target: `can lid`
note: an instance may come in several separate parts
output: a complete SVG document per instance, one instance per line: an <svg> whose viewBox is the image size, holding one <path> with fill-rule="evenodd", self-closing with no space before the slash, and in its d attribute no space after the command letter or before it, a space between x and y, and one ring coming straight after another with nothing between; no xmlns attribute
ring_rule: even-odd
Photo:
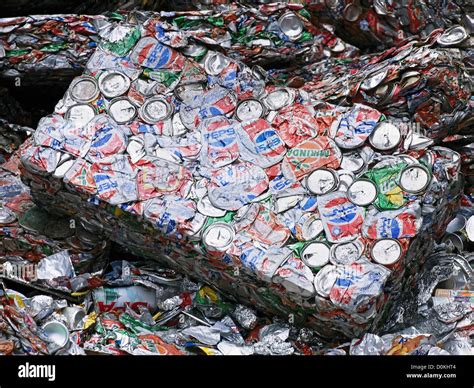
<svg viewBox="0 0 474 388"><path fill-rule="evenodd" d="M217 222L210 225L205 229L203 233L202 240L205 246L219 251L224 251L228 249L234 240L235 234L234 228L230 224L223 222Z"/></svg>
<svg viewBox="0 0 474 388"><path fill-rule="evenodd" d="M437 39L437 43L441 46L446 47L458 45L468 38L468 35L464 27L460 26L461 25L456 25L444 31L444 33L440 35Z"/></svg>
<svg viewBox="0 0 474 388"><path fill-rule="evenodd" d="M83 126L89 122L96 114L96 112L93 106L88 104L77 104L68 108L65 114L65 119L69 120L73 122L78 125Z"/></svg>
<svg viewBox="0 0 474 388"><path fill-rule="evenodd" d="M176 113L173 115L172 122L172 135L175 136L179 136L183 135L187 132L187 128L186 127L183 123L179 114L180 113Z"/></svg>
<svg viewBox="0 0 474 388"><path fill-rule="evenodd" d="M303 222L302 229L302 236L301 236L304 241L309 241L315 238L324 231L324 227L322 221L318 216L313 214Z"/></svg>
<svg viewBox="0 0 474 388"><path fill-rule="evenodd" d="M80 103L87 103L93 101L98 97L99 93L99 87L97 81L94 77L84 75L74 79L69 89L69 93L72 99Z"/></svg>
<svg viewBox="0 0 474 388"><path fill-rule="evenodd" d="M320 242L312 242L305 246L301 253L301 259L308 267L313 268L321 268L329 262L329 257L330 249L326 243Z"/></svg>
<svg viewBox="0 0 474 388"><path fill-rule="evenodd" d="M197 204L197 208L198 212L206 216L211 217L223 217L226 213L226 211L213 206L209 199L210 198L206 195L199 200Z"/></svg>
<svg viewBox="0 0 474 388"><path fill-rule="evenodd" d="M218 52L214 51L209 51L206 56L204 62L204 67L206 72L210 75L218 76L223 70L229 66L230 59Z"/></svg>
<svg viewBox="0 0 474 388"><path fill-rule="evenodd" d="M278 23L280 28L282 32L292 40L296 40L300 38L303 32L303 27L304 27L302 22L298 16L292 12L286 12L278 19Z"/></svg>
<svg viewBox="0 0 474 388"><path fill-rule="evenodd" d="M375 12L379 15L387 15L389 12L386 5L385 0L375 0L373 1L373 5Z"/></svg>
<svg viewBox="0 0 474 388"><path fill-rule="evenodd" d="M474 242L474 216L472 216L467 220L466 225L466 227L465 228L467 237L469 241Z"/></svg>
<svg viewBox="0 0 474 388"><path fill-rule="evenodd" d="M339 271L337 267L333 265L329 264L323 267L315 276L314 281L314 286L317 293L321 296L327 298L339 275Z"/></svg>
<svg viewBox="0 0 474 388"><path fill-rule="evenodd" d="M206 224L208 220L208 217L198 212L197 212L195 216L187 225L185 232L188 238L192 240L192 241L196 241L200 240L200 233Z"/></svg>
<svg viewBox="0 0 474 388"><path fill-rule="evenodd" d="M297 205L304 197L303 195L295 194L297 195L293 195L277 196L274 200L272 207L272 209L276 214L281 213Z"/></svg>
<svg viewBox="0 0 474 388"><path fill-rule="evenodd" d="M362 244L357 240L345 242L332 245L330 251L330 260L332 264L339 265L347 265L352 263L358 260L362 255L364 248Z"/></svg>
<svg viewBox="0 0 474 388"><path fill-rule="evenodd" d="M419 163L417 159L410 155L405 154L401 154L397 156L404 162L408 164L408 165L417 164Z"/></svg>
<svg viewBox="0 0 474 388"><path fill-rule="evenodd" d="M153 97L146 100L140 108L139 111L139 117L147 123L151 124L168 119L173 114L173 109L171 105L164 98L158 97Z"/></svg>
<svg viewBox="0 0 474 388"><path fill-rule="evenodd" d="M74 235L77 231L75 229L70 227L70 220L66 218L53 218L45 225L45 232L47 236L53 239L58 240L63 240Z"/></svg>
<svg viewBox="0 0 474 388"><path fill-rule="evenodd" d="M4 224L3 225L12 223L13 222L16 220L16 215L9 209L5 207L1 207L0 205L0 224Z"/></svg>
<svg viewBox="0 0 474 388"><path fill-rule="evenodd" d="M343 153L340 167L345 170L349 171L355 174L356 174L363 170L364 166L365 166L365 162L358 151L353 151L351 152Z"/></svg>
<svg viewBox="0 0 474 388"><path fill-rule="evenodd" d="M365 91L371 90L375 88L380 85L385 78L386 78L388 71L386 68L385 70L379 71L374 74L371 74L361 83L360 88Z"/></svg>
<svg viewBox="0 0 474 388"><path fill-rule="evenodd" d="M454 248L461 252L464 250L464 243L462 239L458 234L452 233L445 233L441 241L442 243L448 245L446 246Z"/></svg>
<svg viewBox="0 0 474 388"><path fill-rule="evenodd" d="M391 265L398 261L401 257L403 252L402 247L399 241L395 239L385 238L375 241L371 248L371 256L373 260L379 264L386 265Z"/></svg>
<svg viewBox="0 0 474 388"><path fill-rule="evenodd" d="M339 179L339 185L337 189L339 191L347 191L350 186L354 180L355 178L354 174L352 172L345 170L337 170L337 172Z"/></svg>
<svg viewBox="0 0 474 388"><path fill-rule="evenodd" d="M431 175L428 169L424 166L420 164L412 164L407 166L401 171L400 176L399 184L402 189L406 192L414 194L418 194L424 191L429 185L431 181Z"/></svg>
<svg viewBox="0 0 474 388"><path fill-rule="evenodd" d="M200 82L196 82L183 85L178 85L174 90L174 94L179 100L184 102L188 101L192 101L196 96L200 96L204 93L205 85Z"/></svg>
<svg viewBox="0 0 474 388"><path fill-rule="evenodd" d="M446 232L451 233L459 232L460 231L465 228L467 221L467 220L463 215L459 214L457 214L455 218L452 219L449 223L446 228Z"/></svg>
<svg viewBox="0 0 474 388"><path fill-rule="evenodd" d="M285 88L278 88L267 95L263 100L264 104L266 105L268 109L273 110L278 110L283 107L291 105L294 101L295 96L289 89Z"/></svg>
<svg viewBox="0 0 474 388"><path fill-rule="evenodd" d="M343 15L344 19L350 22L354 22L358 20L362 12L362 8L356 4L352 3L350 3L345 7L343 11Z"/></svg>
<svg viewBox="0 0 474 388"><path fill-rule="evenodd" d="M234 215L233 221L234 229L237 231L247 228L254 223L260 211L260 203L251 203L241 207Z"/></svg>
<svg viewBox="0 0 474 388"><path fill-rule="evenodd" d="M431 139L425 136L419 134L415 132L413 132L412 138L410 144L409 149L416 150L425 149L434 143L435 142Z"/></svg>
<svg viewBox="0 0 474 388"><path fill-rule="evenodd" d="M129 78L124 74L118 71L105 71L99 76L98 81L99 88L101 92L105 97L110 98L114 98L123 95L130 87L131 82Z"/></svg>
<svg viewBox="0 0 474 388"><path fill-rule="evenodd" d="M392 61L395 62L399 62L409 56L413 50L413 45L411 45L401 50L396 54L392 57Z"/></svg>
<svg viewBox="0 0 474 388"><path fill-rule="evenodd" d="M376 200L378 193L377 187L374 182L367 179L362 178L354 181L351 185L348 190L348 197L350 201L354 204L358 206L368 206Z"/></svg>
<svg viewBox="0 0 474 388"><path fill-rule="evenodd" d="M335 45L331 47L330 46L330 51L334 52L335 53L339 53L343 52L346 48L346 46L344 42L342 40L338 39Z"/></svg>
<svg viewBox="0 0 474 388"><path fill-rule="evenodd" d="M335 190L338 186L339 182L338 176L335 171L330 169L325 168L321 168L314 171L306 177L306 186L308 190L312 193L316 195L322 195L330 192Z"/></svg>
<svg viewBox="0 0 474 388"><path fill-rule="evenodd" d="M401 141L401 135L400 131L398 127L388 122L385 121L378 124L377 125L369 137L369 141L372 146L378 150L385 151L390 150L398 146Z"/></svg>
<svg viewBox="0 0 474 388"><path fill-rule="evenodd" d="M137 110L134 104L126 97L118 97L111 101L108 110L110 115L118 124L122 124L127 123L133 120L137 114Z"/></svg>
<svg viewBox="0 0 474 388"><path fill-rule="evenodd" d="M260 118L264 116L265 108L263 104L259 100L255 99L248 99L240 102L236 109L235 115L238 120L243 122L248 121L252 121Z"/></svg>
<svg viewBox="0 0 474 388"><path fill-rule="evenodd" d="M415 71L406 71L401 77L401 81L400 85L401 91L411 88L417 84L421 79L421 75L419 72Z"/></svg>
<svg viewBox="0 0 474 388"><path fill-rule="evenodd" d="M266 81L268 77L267 71L262 67L258 65L253 65L251 69L252 73L253 76L259 80Z"/></svg>

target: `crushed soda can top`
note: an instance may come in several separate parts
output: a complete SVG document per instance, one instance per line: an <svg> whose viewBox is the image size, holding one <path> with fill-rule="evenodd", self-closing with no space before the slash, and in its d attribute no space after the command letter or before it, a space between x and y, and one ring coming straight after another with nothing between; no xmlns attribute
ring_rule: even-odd
<svg viewBox="0 0 474 388"><path fill-rule="evenodd" d="M403 251L400 243L395 239L379 239L374 242L370 249L370 253L373 260L378 263L383 265L390 266L394 264L401 258Z"/></svg>
<svg viewBox="0 0 474 388"><path fill-rule="evenodd" d="M422 192L427 188L431 181L431 174L428 169L424 166L420 164L413 164L406 167L401 171L400 176L400 186L405 192L416 194Z"/></svg>
<svg viewBox="0 0 474 388"><path fill-rule="evenodd" d="M75 79L72 83L70 87L69 91L71 98L77 102L82 103L86 103L94 101L98 97L100 90L97 81L94 77L86 76L82 76Z"/></svg>
<svg viewBox="0 0 474 388"><path fill-rule="evenodd" d="M348 192L349 200L356 205L361 206L367 206L371 204L376 200L378 193L378 189L374 182L370 180L361 178L361 179L354 180L348 188Z"/></svg>
<svg viewBox="0 0 474 388"><path fill-rule="evenodd" d="M105 71L99 76L98 81L98 85L101 92L105 97L109 98L113 98L118 97L124 94L130 87L131 82L129 78L124 74L118 71Z"/></svg>

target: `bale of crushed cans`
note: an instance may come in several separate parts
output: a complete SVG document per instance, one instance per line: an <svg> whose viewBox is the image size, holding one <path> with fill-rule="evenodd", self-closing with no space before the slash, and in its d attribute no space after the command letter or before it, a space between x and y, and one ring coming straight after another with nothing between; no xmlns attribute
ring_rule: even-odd
<svg viewBox="0 0 474 388"><path fill-rule="evenodd" d="M399 121L402 127L411 126L411 132L424 135L436 141L458 133L469 133L473 126L473 102L472 98L473 74L466 60L470 54L455 45L449 48L440 46L439 42L446 38L447 31L436 30L423 42L412 40L378 54L366 55L351 61L341 62L331 60L305 66L296 71L282 70L272 74L275 84L299 85L314 98L344 105L359 103L374 107L394 121ZM390 141L397 141L402 138L394 134L395 138Z"/></svg>
<svg viewBox="0 0 474 388"><path fill-rule="evenodd" d="M329 21L335 25L337 33L342 39L359 47L372 50L380 50L392 47L407 38L415 36L424 39L435 29L441 28L453 32L453 40L461 41L466 38L466 29L468 34L474 32L474 4L469 0L455 0L451 1L433 0L402 0L398 1L382 0L304 0L303 2L317 20Z"/></svg>
<svg viewBox="0 0 474 388"><path fill-rule="evenodd" d="M52 212L77 217L98 229L136 255L156 260L213 286L240 301L314 329L319 336L335 339L357 336L380 328L431 250L434 240L440 238L458 206L462 191L459 153L433 144L431 138L444 136L429 119L425 135L417 133L406 123L395 121L363 100L337 106L320 100L331 100L312 91L271 85L263 73L217 51L208 50L203 58L196 59L179 29L156 16L142 21L139 16L118 23L103 37L81 76L74 80L53 114L41 120L31 142L22 150L22 179L30 186L35 202ZM378 64L358 82L372 85L371 76L383 66ZM379 84L398 75L394 69L390 77L375 77ZM454 102L451 112L464 109ZM404 46L400 50L408 56L411 50ZM426 58L433 51L424 47ZM427 88L429 98L435 93Z"/></svg>
<svg viewBox="0 0 474 388"><path fill-rule="evenodd" d="M254 8L239 4L233 4L221 9L215 8L203 11L162 12L163 17L177 29L175 40L182 39L186 44L186 54L198 60L205 55L209 47L216 49L233 58L244 61L248 64L271 64L278 60L280 65L289 61L304 63L329 57L344 58L358 56L358 50L354 47L346 44L333 33L330 24L312 24L309 13L300 5L291 5L280 3ZM64 15L15 17L0 19L0 75L4 78L16 80L20 78L22 83L32 83L36 85L56 83L67 85L74 76L81 73L87 61L95 49L98 39L110 35L110 28L114 21L127 19L127 13L110 13L104 16ZM142 19L148 16L134 13L132 17ZM154 29L151 23L147 28Z"/></svg>
<svg viewBox="0 0 474 388"><path fill-rule="evenodd" d="M69 82L72 77L81 73L83 68L96 46L98 31L95 24L108 19L104 16L64 15L36 15L5 18L0 19L0 75L4 78L20 78L21 82L50 85L54 82Z"/></svg>
<svg viewBox="0 0 474 388"><path fill-rule="evenodd" d="M161 12L161 17L177 28L189 41L185 54L199 60L204 56L209 48L217 49L230 58L244 62L248 65L276 66L281 67L289 62L293 64L314 62L329 57L342 59L356 57L359 53L357 48L346 43L336 36L331 25L318 23L315 19L312 23L310 13L301 5L295 4L275 3L255 6L233 3L226 6L216 7L209 10L181 12Z"/></svg>

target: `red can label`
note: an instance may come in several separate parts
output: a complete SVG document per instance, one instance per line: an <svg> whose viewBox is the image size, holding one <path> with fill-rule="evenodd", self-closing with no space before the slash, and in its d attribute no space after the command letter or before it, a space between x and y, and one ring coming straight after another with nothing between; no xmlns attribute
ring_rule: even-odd
<svg viewBox="0 0 474 388"><path fill-rule="evenodd" d="M364 219L364 208L357 206L349 201L346 192L339 191L318 197L318 207L323 225L328 241L333 242L342 242L351 240L360 235L362 226Z"/></svg>
<svg viewBox="0 0 474 388"><path fill-rule="evenodd" d="M305 141L299 144L288 151L282 163L282 173L289 179L299 179L319 168L324 167L336 169L340 166L342 155L340 150L331 138L324 136Z"/></svg>

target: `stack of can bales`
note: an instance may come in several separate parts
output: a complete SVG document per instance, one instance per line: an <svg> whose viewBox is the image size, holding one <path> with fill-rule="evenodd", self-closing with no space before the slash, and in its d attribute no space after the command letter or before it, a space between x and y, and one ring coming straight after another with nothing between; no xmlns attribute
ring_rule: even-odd
<svg viewBox="0 0 474 388"><path fill-rule="evenodd" d="M389 48L410 37L417 36L423 39L434 30L441 28L446 30L452 28L456 28L456 40L462 39L459 29L459 24L471 31L473 30L473 18L474 4L469 0L454 0L450 1L434 0L403 0L397 1L375 0L335 0L315 1L308 0L303 2L312 13L314 19L323 20L336 26L338 35L347 41L361 48L382 49Z"/></svg>
<svg viewBox="0 0 474 388"><path fill-rule="evenodd" d="M360 104L342 107L315 100L303 90L271 86L260 73L218 52L210 51L198 62L187 56L187 41L177 29L155 17L140 24L118 23L108 39L104 38L87 65L84 75L75 79L53 113L40 121L32 142L22 153L23 179L31 187L34 200L50 211L79 217L104 230L107 236L137 255L159 261L214 286L238 300L312 328L325 337L352 337L382 325L390 304L401 291L402 280L419 267L437 233L443 230L458 202L462 184L459 178L459 155L445 147L419 147L426 138L399 127L375 108Z"/></svg>

